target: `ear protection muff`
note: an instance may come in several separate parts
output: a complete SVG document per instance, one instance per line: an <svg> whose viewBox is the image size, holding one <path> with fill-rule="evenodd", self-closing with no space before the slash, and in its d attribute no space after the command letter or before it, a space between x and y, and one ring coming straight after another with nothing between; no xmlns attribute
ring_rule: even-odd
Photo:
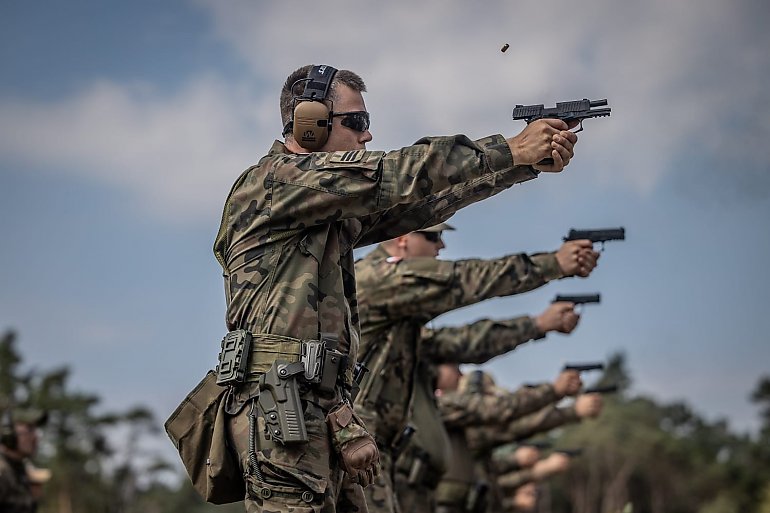
<svg viewBox="0 0 770 513"><path fill-rule="evenodd" d="M17 445L17 437L14 422L10 409L4 409L0 414L0 444L1 444L10 449L16 449Z"/></svg>
<svg viewBox="0 0 770 513"><path fill-rule="evenodd" d="M292 132L295 140L303 147L313 151L319 150L326 142L332 126L332 116L333 104L328 98L329 90L337 69L326 65L312 67L306 82L303 94L294 98L293 121Z"/></svg>

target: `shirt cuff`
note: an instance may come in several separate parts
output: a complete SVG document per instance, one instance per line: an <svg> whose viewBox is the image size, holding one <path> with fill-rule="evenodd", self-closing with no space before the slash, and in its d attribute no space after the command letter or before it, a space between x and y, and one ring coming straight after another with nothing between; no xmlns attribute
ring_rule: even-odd
<svg viewBox="0 0 770 513"><path fill-rule="evenodd" d="M541 274L546 281L550 281L558 279L564 278L565 276L556 258L556 252L552 252L550 253L540 253L532 255L531 258L532 262L540 269Z"/></svg>
<svg viewBox="0 0 770 513"><path fill-rule="evenodd" d="M537 177L539 172L529 165L524 166L518 165L514 162L510 148L505 138L498 134L475 141L479 146L483 148L489 168L494 172L510 171L513 176L510 177L513 183L519 183L533 179Z"/></svg>

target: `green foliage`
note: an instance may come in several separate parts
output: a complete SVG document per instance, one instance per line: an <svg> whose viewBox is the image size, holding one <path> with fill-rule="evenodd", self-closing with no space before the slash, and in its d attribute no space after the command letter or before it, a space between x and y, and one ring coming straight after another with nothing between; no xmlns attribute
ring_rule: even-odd
<svg viewBox="0 0 770 513"><path fill-rule="evenodd" d="M73 391L70 386L71 371L65 367L45 371L33 370L22 372L22 358L16 347L16 336L12 331L0 336L0 403L18 408L34 407L48 412L48 422L41 436L41 448L34 460L37 466L51 469L53 479L44 486L45 494L39 509L40 513L74 512L83 513L194 513L243 511L242 503L224 506L215 506L204 503L178 468L143 449L147 440L163 435L161 426L149 409L143 406L136 406L123 412L101 411L101 399L97 394ZM169 481L177 481L177 485L168 485Z"/></svg>
<svg viewBox="0 0 770 513"><path fill-rule="evenodd" d="M748 513L761 511L757 505L767 500L770 466L767 440L752 440L749 436L732 434L725 420L706 421L684 403L661 404L648 397L618 394L605 397L605 407L601 416L564 430L559 446L584 447L583 456L573 460L569 473L552 482L549 491L553 499L553 512L620 512L628 502L632 504L634 513ZM601 381L630 384L622 355L616 355ZM758 403L770 404L770 381L764 378L752 396ZM763 413L768 424L767 409Z"/></svg>

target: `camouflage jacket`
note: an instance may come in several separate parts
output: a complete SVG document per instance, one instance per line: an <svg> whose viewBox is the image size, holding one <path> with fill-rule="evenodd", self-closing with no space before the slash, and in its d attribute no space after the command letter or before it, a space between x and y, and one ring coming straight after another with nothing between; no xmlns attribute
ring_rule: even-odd
<svg viewBox="0 0 770 513"><path fill-rule="evenodd" d="M424 325L432 319L446 312L490 298L515 294L534 289L562 275L554 254L519 254L491 260L473 260L444 261L428 257L393 260L381 245L356 263L361 319L361 360L369 369L356 402L358 408L367 419L371 419L377 437L384 442L392 440L404 427L409 419L419 359L428 359L432 362L480 363L514 348L523 341L540 336L530 318L521 318L505 321L483 320L461 328L424 329Z"/></svg>
<svg viewBox="0 0 770 513"><path fill-rule="evenodd" d="M255 350L259 351L276 342L318 339L321 332L338 336L340 351L349 355L348 381L358 348L359 322L353 261L353 248L388 239L444 221L457 210L538 175L530 166L514 166L508 144L499 134L473 142L464 136L425 138L408 147L387 153L366 150L293 154L276 140L269 153L236 180L226 201L213 251L223 268L227 304L226 321L228 329L247 329L256 335Z"/></svg>
<svg viewBox="0 0 770 513"><path fill-rule="evenodd" d="M545 432L568 423L579 422L580 419L573 406L565 407L558 407L554 405L550 405L535 412L517 419L503 427L475 426L466 429L466 438L470 449L480 452L491 450L498 446L528 438L538 433Z"/></svg>
<svg viewBox="0 0 770 513"><path fill-rule="evenodd" d="M450 501L445 497L456 497L456 494L445 492L455 489L461 484L469 486L478 481L487 479L485 464L488 454L475 451L469 447L466 437L466 429L481 426L487 430L506 429L507 425L517 419L540 409L558 400L551 384L545 384L535 387L524 387L512 392L497 386L489 375L479 370L462 377L457 391L442 394L438 399L440 409L451 440L452 451L448 468L439 487L437 500L447 505Z"/></svg>
<svg viewBox="0 0 770 513"><path fill-rule="evenodd" d="M0 512L5 513L33 513L36 509L36 502L33 498L30 491L26 471L23 462L12 460L0 453Z"/></svg>
<svg viewBox="0 0 770 513"><path fill-rule="evenodd" d="M552 385L547 383L533 387L524 387L512 392L496 385L490 375L478 370L462 376L457 390L442 394L438 400L443 422L449 429L463 429L483 425L493 429L498 426L502 428L519 418L539 410L559 400Z"/></svg>

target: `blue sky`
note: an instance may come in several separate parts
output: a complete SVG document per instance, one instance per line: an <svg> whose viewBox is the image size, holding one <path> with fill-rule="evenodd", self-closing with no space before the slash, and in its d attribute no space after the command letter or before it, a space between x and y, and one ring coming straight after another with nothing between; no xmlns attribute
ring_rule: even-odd
<svg viewBox="0 0 770 513"><path fill-rule="evenodd" d="M163 420L215 360L224 327L224 301L220 272L211 250L224 198L236 176L261 156L281 131L277 95L286 74L305 63L325 63L359 72L369 84L365 100L373 118L371 149L395 149L428 134L515 135L524 125L510 120L512 105L608 97L613 117L586 121L573 163L562 174L543 176L456 214L443 257L454 259L556 249L569 227L626 226L626 242L609 243L592 278L554 283L527 295L490 301L438 318L435 326L540 312L558 292L602 292L603 305L586 308L581 324L571 337L556 335L493 361L488 368L506 386L552 378L565 361L601 359L616 351L626 352L636 391L665 400L685 400L710 419L725 416L738 431L756 428L758 416L746 397L761 375L770 373L770 348L766 331L770 251L770 107L765 86L770 80L770 37L765 29L770 9L760 0L656 1L633 5L606 0L531 2L430 0L417 10L413 2L326 1L324 8L296 1L30 2L11 0L0 3L0 314L0 329L16 329L26 363L37 368L70 365L77 388L101 393L109 409L149 403Z"/></svg>

